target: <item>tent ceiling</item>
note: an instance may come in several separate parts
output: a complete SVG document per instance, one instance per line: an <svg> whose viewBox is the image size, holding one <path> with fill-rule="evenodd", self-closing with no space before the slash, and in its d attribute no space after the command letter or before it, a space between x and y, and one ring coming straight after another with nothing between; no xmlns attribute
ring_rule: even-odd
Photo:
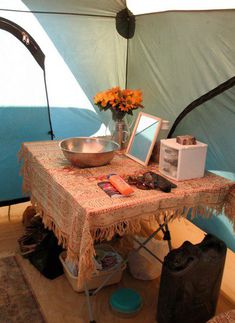
<svg viewBox="0 0 235 323"><path fill-rule="evenodd" d="M117 12L118 12L126 7L126 3L125 0L104 0L100 1L94 0L74 0L66 1L62 0L52 1L43 0L39 1L25 0L11 0L13 1L5 0L1 0L0 9L17 10L48 12L63 13L78 14L85 15L89 15L110 16L115 17Z"/></svg>
<svg viewBox="0 0 235 323"><path fill-rule="evenodd" d="M168 0L164 1L142 0L104 0L100 1L94 0L71 0L66 2L66 7L64 0L52 1L43 0L39 1L25 0L1 0L0 9L15 10L36 11L47 12L66 13L88 15L95 15L115 17L117 12L123 9L127 6L135 15L157 12L179 10L205 10L228 9L235 9L235 0L206 0L208 1L200 0Z"/></svg>
<svg viewBox="0 0 235 323"><path fill-rule="evenodd" d="M180 10L202 10L225 9L235 9L235 0L206 0L208 1L202 0L172 0L160 1L154 0L156 1L150 0L127 0L127 5L129 9L132 13L136 15L148 13L167 11Z"/></svg>

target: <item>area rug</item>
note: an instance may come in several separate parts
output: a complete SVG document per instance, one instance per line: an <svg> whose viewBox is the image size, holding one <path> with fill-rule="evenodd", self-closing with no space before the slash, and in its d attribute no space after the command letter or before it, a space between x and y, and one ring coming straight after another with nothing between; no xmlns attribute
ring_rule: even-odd
<svg viewBox="0 0 235 323"><path fill-rule="evenodd" d="M27 322L42 323L46 322L41 313L39 307L36 300L29 287L14 256L3 258L0 259L0 323L23 323Z"/></svg>

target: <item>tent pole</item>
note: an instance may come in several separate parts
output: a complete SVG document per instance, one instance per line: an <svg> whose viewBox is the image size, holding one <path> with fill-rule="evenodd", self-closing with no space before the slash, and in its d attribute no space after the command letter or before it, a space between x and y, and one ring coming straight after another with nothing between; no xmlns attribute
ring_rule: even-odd
<svg viewBox="0 0 235 323"><path fill-rule="evenodd" d="M128 85L128 66L129 52L129 39L127 39L127 43L126 58L126 68L125 83L125 89L127 89Z"/></svg>
<svg viewBox="0 0 235 323"><path fill-rule="evenodd" d="M48 116L49 123L50 129L48 132L49 135L51 136L51 140L53 140L55 136L53 132L51 119L50 110L49 99L47 87L46 76L45 66L44 64L43 72L44 78L44 82L46 97L47 104Z"/></svg>
<svg viewBox="0 0 235 323"><path fill-rule="evenodd" d="M198 98L189 104L179 115L174 122L168 134L167 138L171 138L176 128L183 118L189 113L193 110L207 101L213 98L227 90L235 86L235 76L222 83L213 89Z"/></svg>
<svg viewBox="0 0 235 323"><path fill-rule="evenodd" d="M9 205L8 208L8 221L10 222L11 219L10 218L11 205Z"/></svg>

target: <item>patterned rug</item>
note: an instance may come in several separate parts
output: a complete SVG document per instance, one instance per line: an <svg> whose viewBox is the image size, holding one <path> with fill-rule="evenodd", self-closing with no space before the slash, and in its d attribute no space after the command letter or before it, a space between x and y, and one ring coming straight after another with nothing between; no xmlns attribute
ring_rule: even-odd
<svg viewBox="0 0 235 323"><path fill-rule="evenodd" d="M26 281L16 260L14 256L3 258L0 259L0 323L23 323L27 322L42 323L46 323L41 313L38 305Z"/></svg>

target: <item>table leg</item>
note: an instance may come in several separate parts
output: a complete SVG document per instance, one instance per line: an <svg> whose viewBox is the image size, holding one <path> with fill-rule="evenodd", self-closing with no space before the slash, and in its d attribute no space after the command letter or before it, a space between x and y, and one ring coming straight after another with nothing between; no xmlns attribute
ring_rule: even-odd
<svg viewBox="0 0 235 323"><path fill-rule="evenodd" d="M109 274L103 281L99 287L92 292L91 291L91 295L94 295L98 293L106 284L113 276L121 266L122 266L128 262L128 259L125 259L125 260L118 264L115 269L113 269L112 273Z"/></svg>
<svg viewBox="0 0 235 323"><path fill-rule="evenodd" d="M143 248L150 254L155 258L161 263L163 264L163 261L147 248L144 244L145 243L142 243L137 239L133 237L131 238L140 245L139 246L137 249L135 249L137 252Z"/></svg>
<svg viewBox="0 0 235 323"><path fill-rule="evenodd" d="M159 225L159 228L163 233L164 234L163 239L168 241L169 252L170 250L171 252L172 248L171 237L168 225L169 220L173 217L171 216L168 220L166 216L164 219L164 223L162 224L161 225L158 221Z"/></svg>
<svg viewBox="0 0 235 323"><path fill-rule="evenodd" d="M137 252L143 248L147 251L161 263L163 263L164 262L153 253L145 246L160 230L164 233L164 240L168 240L169 250L173 249L172 248L171 243L170 232L168 228L168 220L165 216L164 223L160 224L159 222L159 226L158 229L153 232L143 243L139 242L137 239L133 238L139 245L139 246L136 250ZM93 296L97 294L106 284L110 278L114 275L121 265L128 263L128 259L125 259L122 263L118 264L118 265L113 272L104 279L100 286L93 291L89 293L89 291L86 284L85 285L85 290L87 301L89 315L90 323L94 323L91 305L90 300L90 296Z"/></svg>
<svg viewBox="0 0 235 323"><path fill-rule="evenodd" d="M137 253L140 249L144 248L147 251L161 263L163 263L163 261L150 251L145 245L146 244L161 230L163 230L165 233L164 228L167 224L167 220L165 217L164 222L165 223L159 224L159 228L152 233L143 243L140 243L137 239L133 238L140 246L136 249ZM91 291L90 295L94 295L98 293L106 284L116 272L119 268L122 265L127 263L128 261L128 259L126 259L114 269L112 273L106 277L99 287L92 292ZM169 240L168 243L169 245Z"/></svg>
<svg viewBox="0 0 235 323"><path fill-rule="evenodd" d="M93 314L91 305L89 292L86 281L85 283L85 292L87 304L88 311L89 321L91 323L95 323L95 320L93 318Z"/></svg>
<svg viewBox="0 0 235 323"><path fill-rule="evenodd" d="M164 240L167 240L168 241L169 251L173 250L172 249L171 237L170 232L168 227L168 223L166 221L165 227Z"/></svg>
<svg viewBox="0 0 235 323"><path fill-rule="evenodd" d="M170 232L168 226L168 220L166 216L164 219L164 222L160 224L158 221L159 226L160 227L156 230L142 243L137 239L133 237L132 238L133 240L139 244L139 246L136 250L137 252L141 250L143 248L155 258L161 263L163 263L164 262L153 253L145 246L160 230L162 231L164 235L163 239L168 241L169 252L170 251L172 250L171 237ZM170 220L172 217L172 216L168 219Z"/></svg>

